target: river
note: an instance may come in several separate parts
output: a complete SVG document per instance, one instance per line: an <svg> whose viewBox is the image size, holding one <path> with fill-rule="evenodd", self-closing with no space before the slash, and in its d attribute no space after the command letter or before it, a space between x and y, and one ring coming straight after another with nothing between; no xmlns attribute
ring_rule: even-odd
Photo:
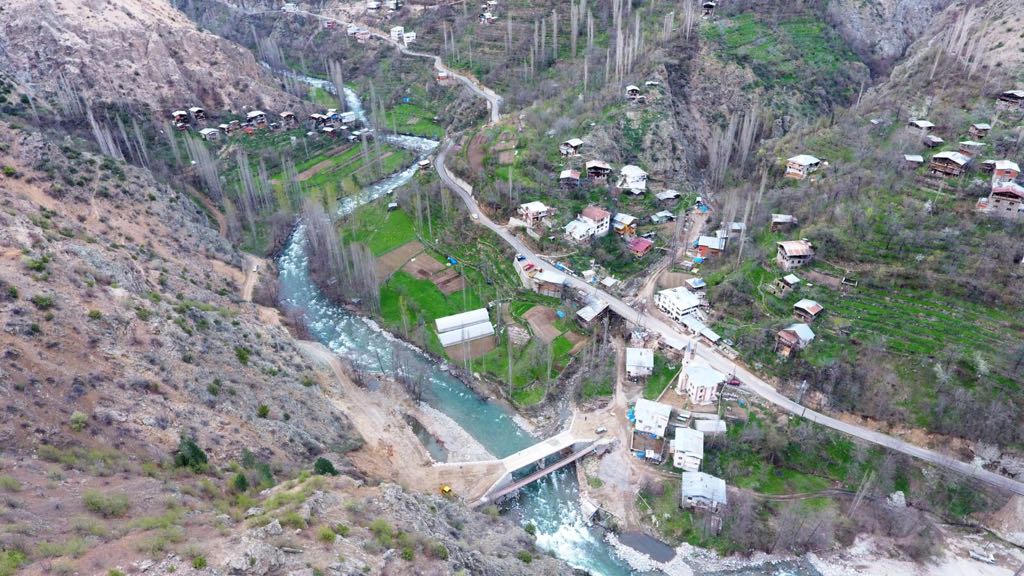
<svg viewBox="0 0 1024 576"><path fill-rule="evenodd" d="M352 313L328 301L313 283L309 274L305 228L299 223L278 259L281 306L302 310L312 336L363 371L392 374L398 371L395 352L400 350L402 367L429 374L424 401L449 416L495 456L503 457L523 449L538 440L517 424L513 414L504 406L481 398L465 383L449 374L445 367L419 349L381 329L373 320ZM577 479L572 467L567 467L523 489L507 510L522 523L533 523L536 527L537 544L573 566L601 576L629 576L638 574L613 553L600 534L585 523L581 512ZM414 163L411 167L389 176L340 202L337 216L342 217L354 211L360 205L381 198L408 182L420 168ZM417 137L386 134L382 136L389 143L413 151L422 160L437 146L438 142ZM358 96L350 89L343 87L347 106L365 125L369 123ZM324 81L289 73L293 77L333 92L333 86ZM763 570L748 574L804 574L800 572Z"/></svg>

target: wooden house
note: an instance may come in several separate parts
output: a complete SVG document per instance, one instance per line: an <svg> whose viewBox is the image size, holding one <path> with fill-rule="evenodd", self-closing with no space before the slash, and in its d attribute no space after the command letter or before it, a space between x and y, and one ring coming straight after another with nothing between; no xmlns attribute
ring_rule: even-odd
<svg viewBox="0 0 1024 576"><path fill-rule="evenodd" d="M808 299L802 299L793 305L794 316L799 320L808 324L812 323L820 314L824 308L816 301Z"/></svg>
<svg viewBox="0 0 1024 576"><path fill-rule="evenodd" d="M252 125L257 127L261 127L266 126L267 120L266 113L260 110L254 110L249 112L246 116L246 120Z"/></svg>
<svg viewBox="0 0 1024 576"><path fill-rule="evenodd" d="M1015 162L1008 160L998 160L993 163L993 187L999 183L1014 182L1020 173L1019 165Z"/></svg>
<svg viewBox="0 0 1024 576"><path fill-rule="evenodd" d="M587 176L588 179L601 180L607 180L607 179L611 172L611 166L606 162L599 160L586 161L585 167Z"/></svg>
<svg viewBox="0 0 1024 576"><path fill-rule="evenodd" d="M997 108L1005 110L1024 110L1024 90L1020 89L1016 89L1014 90L1009 90L1004 92L997 97Z"/></svg>
<svg viewBox="0 0 1024 576"><path fill-rule="evenodd" d="M578 156L584 144L584 141L578 138L573 138L564 142L559 145L559 151L562 156L569 157L573 157Z"/></svg>
<svg viewBox="0 0 1024 576"><path fill-rule="evenodd" d="M294 113L289 111L284 111L279 114L282 123L286 126L294 126L298 124L298 122Z"/></svg>
<svg viewBox="0 0 1024 576"><path fill-rule="evenodd" d="M705 0L702 4L702 17L709 17L713 16L714 10L716 7L716 2L709 0Z"/></svg>
<svg viewBox="0 0 1024 576"><path fill-rule="evenodd" d="M625 90L625 95L628 100L634 101L642 95L641 90L638 86L634 85L628 85Z"/></svg>
<svg viewBox="0 0 1024 576"><path fill-rule="evenodd" d="M982 139L988 134L991 129L991 125L986 123L975 123L971 125L968 132L971 138Z"/></svg>
<svg viewBox="0 0 1024 576"><path fill-rule="evenodd" d="M221 132L218 128L204 128L199 131L199 133L204 140L209 141L220 141Z"/></svg>
<svg viewBox="0 0 1024 576"><path fill-rule="evenodd" d="M795 274L789 274L777 279L774 283L775 292L780 297L784 297L791 292L799 287L801 281Z"/></svg>
<svg viewBox="0 0 1024 576"><path fill-rule="evenodd" d="M940 146L946 142L942 138L932 134L928 134L923 137L922 142L926 147L931 148L935 148Z"/></svg>
<svg viewBox="0 0 1024 576"><path fill-rule="evenodd" d="M188 112L183 110L179 110L171 113L172 118L176 125L182 123L187 124L190 122L190 118Z"/></svg>
<svg viewBox="0 0 1024 576"><path fill-rule="evenodd" d="M804 323L795 323L777 332L775 350L779 355L786 357L791 357L808 346L815 337L814 333L808 325Z"/></svg>
<svg viewBox="0 0 1024 576"><path fill-rule="evenodd" d="M641 237L633 237L627 244L629 250L635 257L640 258L647 254L653 247L653 241L649 239Z"/></svg>
<svg viewBox="0 0 1024 576"><path fill-rule="evenodd" d="M576 170L568 169L560 171L559 180L560 186L565 189L570 189L578 187L580 183L580 172Z"/></svg>
<svg viewBox="0 0 1024 576"><path fill-rule="evenodd" d="M927 120L916 119L908 121L908 127L921 130L925 132L929 132L936 126L931 122Z"/></svg>
<svg viewBox="0 0 1024 576"><path fill-rule="evenodd" d="M623 236L631 236L636 234L636 228L637 218L631 215L624 213L617 213L612 219L611 224L616 233Z"/></svg>
<svg viewBox="0 0 1024 576"><path fill-rule="evenodd" d="M200 107L191 107L188 112L197 120L206 120L206 114L204 109Z"/></svg>
<svg viewBox="0 0 1024 576"><path fill-rule="evenodd" d="M944 176L957 177L964 173L971 159L959 152L945 151L936 154L932 157L929 167L933 174L940 174Z"/></svg>
<svg viewBox="0 0 1024 576"><path fill-rule="evenodd" d="M959 152L963 155L969 158L974 158L981 154L983 147L984 149L985 144L981 142L971 140L959 142Z"/></svg>
<svg viewBox="0 0 1024 576"><path fill-rule="evenodd" d="M913 169L920 167L924 163L924 159L922 155L904 154L904 162L907 167Z"/></svg>
<svg viewBox="0 0 1024 576"><path fill-rule="evenodd" d="M795 216L788 214L771 214L770 231L774 232L787 231L791 230L799 223Z"/></svg>
<svg viewBox="0 0 1024 576"><path fill-rule="evenodd" d="M805 265L813 259L815 252L811 243L807 240L801 239L801 240L777 242L777 255L776 260L782 269L786 271Z"/></svg>
<svg viewBox="0 0 1024 576"><path fill-rule="evenodd" d="M1019 220L1024 220L1024 187L1012 181L1000 183L996 185L994 184L987 201L987 213L998 216L1005 218Z"/></svg>
<svg viewBox="0 0 1024 576"><path fill-rule="evenodd" d="M817 170L821 165L821 160L813 156L805 154L801 154L787 159L786 170L784 176L790 178L801 180Z"/></svg>

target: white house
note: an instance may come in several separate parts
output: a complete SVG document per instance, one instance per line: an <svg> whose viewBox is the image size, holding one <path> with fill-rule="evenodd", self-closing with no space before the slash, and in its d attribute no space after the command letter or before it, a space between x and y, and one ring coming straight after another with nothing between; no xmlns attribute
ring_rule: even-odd
<svg viewBox="0 0 1024 576"><path fill-rule="evenodd" d="M522 220L531 226L545 218L551 214L552 209L546 206L543 202L537 201L521 204L518 209L517 213Z"/></svg>
<svg viewBox="0 0 1024 576"><path fill-rule="evenodd" d="M657 438L664 438L671 416L672 407L668 405L640 398L636 403L633 410L635 422L635 430L638 432L651 435Z"/></svg>
<svg viewBox="0 0 1024 576"><path fill-rule="evenodd" d="M390 29L390 36L393 41L398 42L403 42L404 38L405 30L403 26L395 26Z"/></svg>
<svg viewBox="0 0 1024 576"><path fill-rule="evenodd" d="M257 125L261 125L266 123L266 113L260 110L253 110L246 114L246 119L253 124Z"/></svg>
<svg viewBox="0 0 1024 576"><path fill-rule="evenodd" d="M634 348L626 347L626 374L631 378L647 377L652 374L654 366L653 350L645 348Z"/></svg>
<svg viewBox="0 0 1024 576"><path fill-rule="evenodd" d="M644 170L637 166L633 165L626 165L621 168L620 173L620 177L616 186L618 188L636 195L642 194L646 191L648 174Z"/></svg>
<svg viewBox="0 0 1024 576"><path fill-rule="evenodd" d="M416 33L412 31L406 31L403 36L403 40L405 45L407 46L412 43L416 41Z"/></svg>
<svg viewBox="0 0 1024 576"><path fill-rule="evenodd" d="M588 206L583 210L581 214L595 223L595 230L594 235L597 237L603 237L609 232L610 228L611 215L608 211L596 206Z"/></svg>
<svg viewBox="0 0 1024 576"><path fill-rule="evenodd" d="M676 391L681 394L686 394L694 405L708 405L713 404L717 401L719 388L727 379L726 375L714 369L702 359L693 359L680 373Z"/></svg>
<svg viewBox="0 0 1024 576"><path fill-rule="evenodd" d="M565 228L565 234L567 239L575 243L581 243L586 241L595 236L598 226L596 222L585 216L581 215L569 222Z"/></svg>
<svg viewBox="0 0 1024 576"><path fill-rule="evenodd" d="M682 489L681 506L685 508L699 508L716 509L727 504L727 495L726 484L723 479L701 472L683 471L682 476Z"/></svg>
<svg viewBox="0 0 1024 576"><path fill-rule="evenodd" d="M673 466L693 473L699 470L703 459L704 451L704 433L688 427L676 427L675 436L671 443L671 449L673 456Z"/></svg>
<svg viewBox="0 0 1024 576"><path fill-rule="evenodd" d="M199 131L199 133L204 140L211 141L216 141L220 139L221 131L216 128L204 128Z"/></svg>
<svg viewBox="0 0 1024 576"><path fill-rule="evenodd" d="M663 311L677 322L682 322L683 317L697 310L701 303L701 298L684 287L678 287L659 291L655 296L655 302L659 309Z"/></svg>

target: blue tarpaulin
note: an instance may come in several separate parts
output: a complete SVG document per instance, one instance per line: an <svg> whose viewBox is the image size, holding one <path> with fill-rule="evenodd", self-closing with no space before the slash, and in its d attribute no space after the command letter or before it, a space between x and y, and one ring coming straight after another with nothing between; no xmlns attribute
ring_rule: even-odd
<svg viewBox="0 0 1024 576"><path fill-rule="evenodd" d="M566 315L564 311L560 310L557 310L556 312L556 316L561 319L564 319Z"/></svg>

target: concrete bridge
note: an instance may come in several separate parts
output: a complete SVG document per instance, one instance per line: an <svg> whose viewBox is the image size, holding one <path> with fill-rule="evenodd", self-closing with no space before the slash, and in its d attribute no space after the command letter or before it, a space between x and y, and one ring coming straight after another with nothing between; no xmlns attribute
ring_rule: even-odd
<svg viewBox="0 0 1024 576"><path fill-rule="evenodd" d="M604 451L612 445L612 439L578 438L570 429L499 460L464 462L436 463L433 467L440 478L450 477L453 485L459 485L465 492L461 495L475 507L497 501L516 492L523 487L592 453ZM539 469L519 480L514 480L513 473L535 464L539 465ZM546 463L547 458L562 455L557 461L551 464Z"/></svg>

